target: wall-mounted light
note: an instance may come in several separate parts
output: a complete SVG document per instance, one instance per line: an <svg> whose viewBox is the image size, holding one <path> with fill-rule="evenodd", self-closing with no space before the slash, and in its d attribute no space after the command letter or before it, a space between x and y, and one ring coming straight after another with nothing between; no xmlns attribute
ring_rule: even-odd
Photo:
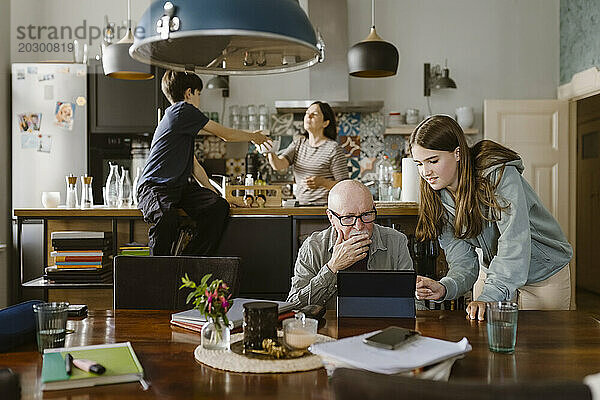
<svg viewBox="0 0 600 400"><path fill-rule="evenodd" d="M424 96L429 97L431 94L431 89L457 88L456 83L449 76L449 70L447 67L447 59L444 66L443 70L439 64L432 66L428 63L424 63Z"/></svg>
<svg viewBox="0 0 600 400"><path fill-rule="evenodd" d="M391 43L384 41L377 33L375 29L375 17L374 0L372 0L372 20L370 33L364 40L353 45L348 52L348 60L349 74L356 77L372 78L379 77L388 77L396 74L399 62L399 53L395 46Z"/></svg>
<svg viewBox="0 0 600 400"><path fill-rule="evenodd" d="M207 82L207 89L213 90L222 90L222 97L229 97L229 75L220 75L214 77Z"/></svg>

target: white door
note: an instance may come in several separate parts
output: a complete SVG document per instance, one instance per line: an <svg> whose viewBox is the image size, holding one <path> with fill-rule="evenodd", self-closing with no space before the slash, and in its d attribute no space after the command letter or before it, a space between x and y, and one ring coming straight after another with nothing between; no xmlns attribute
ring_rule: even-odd
<svg viewBox="0 0 600 400"><path fill-rule="evenodd" d="M525 166L524 176L539 196L546 207L558 221L565 234L569 237L569 128L569 109L567 101L551 100L484 100L484 138L492 140L507 146L521 155Z"/></svg>

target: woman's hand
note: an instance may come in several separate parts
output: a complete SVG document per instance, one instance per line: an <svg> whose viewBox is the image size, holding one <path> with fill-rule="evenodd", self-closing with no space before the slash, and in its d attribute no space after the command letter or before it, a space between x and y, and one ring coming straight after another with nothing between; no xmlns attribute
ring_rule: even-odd
<svg viewBox="0 0 600 400"><path fill-rule="evenodd" d="M466 319L478 319L478 320L483 322L486 309L486 302L478 301L473 301L467 306L466 311L467 315Z"/></svg>
<svg viewBox="0 0 600 400"><path fill-rule="evenodd" d="M325 187L325 178L318 176L309 176L309 177L305 179L305 185L310 189L315 189L321 187Z"/></svg>
<svg viewBox="0 0 600 400"><path fill-rule="evenodd" d="M442 284L435 280L425 277L421 276L417 276L416 283L416 288L415 295L417 299L422 300L438 300L444 298L446 292L446 288Z"/></svg>

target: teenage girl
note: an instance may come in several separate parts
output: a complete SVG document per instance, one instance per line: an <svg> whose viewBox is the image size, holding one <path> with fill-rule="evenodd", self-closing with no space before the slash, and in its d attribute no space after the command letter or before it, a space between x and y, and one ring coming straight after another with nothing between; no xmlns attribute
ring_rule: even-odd
<svg viewBox="0 0 600 400"><path fill-rule="evenodd" d="M572 249L558 223L544 206L532 188L522 176L523 164L517 153L492 141L484 140L469 148L461 127L450 116L434 115L421 123L410 136L409 143L413 159L417 164L421 180L420 205L416 236L421 240L437 238L445 254L449 267L447 276L438 281L424 277L417 277L416 294L418 299L443 301L457 298L472 289L481 267L486 276L481 293L467 307L467 318L484 320L485 302L498 301L516 301L521 309L555 309L568 310L570 303L570 274L568 264L572 256ZM476 247L483 251L483 266L479 264Z"/></svg>

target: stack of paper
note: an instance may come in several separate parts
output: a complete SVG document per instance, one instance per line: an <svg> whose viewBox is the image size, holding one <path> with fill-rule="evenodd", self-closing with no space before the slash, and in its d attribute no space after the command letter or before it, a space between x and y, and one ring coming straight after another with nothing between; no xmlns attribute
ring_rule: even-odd
<svg viewBox="0 0 600 400"><path fill-rule="evenodd" d="M385 374L394 374L431 365L470 351L471 346L466 338L458 342L453 342L421 336L396 350L388 350L365 344L363 339L381 331L376 331L365 334L342 339L335 341L314 344L308 349L313 353L323 357L338 360L353 367Z"/></svg>

